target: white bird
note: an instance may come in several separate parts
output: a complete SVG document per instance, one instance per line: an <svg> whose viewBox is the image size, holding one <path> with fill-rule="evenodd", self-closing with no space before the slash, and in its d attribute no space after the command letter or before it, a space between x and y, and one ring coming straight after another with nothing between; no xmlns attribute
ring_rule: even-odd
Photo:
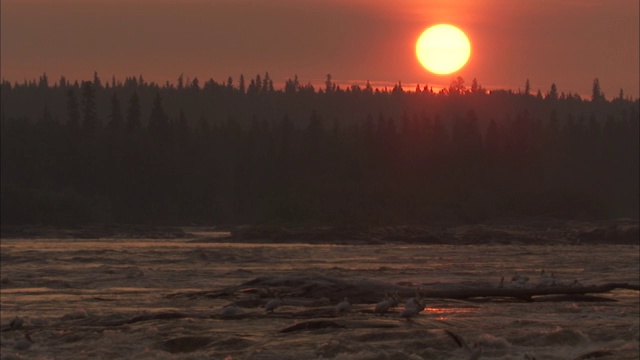
<svg viewBox="0 0 640 360"><path fill-rule="evenodd" d="M540 279L538 284L537 287L549 287L554 286L556 285L554 276L553 272L549 277L548 273L547 275L544 269L541 272Z"/></svg>
<svg viewBox="0 0 640 360"><path fill-rule="evenodd" d="M525 286L525 284L529 281L529 277L516 273L512 278L511 281L511 287L521 288Z"/></svg>
<svg viewBox="0 0 640 360"><path fill-rule="evenodd" d="M391 293L390 295L392 302L392 308L393 308L397 307L400 301L400 298L398 292L393 292L395 293Z"/></svg>
<svg viewBox="0 0 640 360"><path fill-rule="evenodd" d="M384 295L386 295L385 299L375 305L374 313L385 314L388 310L397 306L399 301L396 295L387 293Z"/></svg>
<svg viewBox="0 0 640 360"><path fill-rule="evenodd" d="M336 313L340 313L347 312L351 309L351 304L349 301L348 297L345 297L343 301L337 304L335 308L336 312Z"/></svg>
<svg viewBox="0 0 640 360"><path fill-rule="evenodd" d="M234 297L234 301L232 303L225 306L220 310L219 315L221 317L230 317L238 315L242 313L242 310L236 303L237 300Z"/></svg>
<svg viewBox="0 0 640 360"><path fill-rule="evenodd" d="M416 287L416 293L415 297L412 297L408 299L405 303L405 308L408 307L417 307L418 309L418 313L422 311L424 307L420 293L420 287Z"/></svg>
<svg viewBox="0 0 640 360"><path fill-rule="evenodd" d="M276 297L275 299L271 299L265 306L265 310L268 312L273 313L275 309L285 304L284 300L282 299L278 293L276 293Z"/></svg>
<svg viewBox="0 0 640 360"><path fill-rule="evenodd" d="M416 298L412 297L405 303L405 309L401 312L399 316L406 319L408 322L412 318L418 316L423 307L423 306Z"/></svg>
<svg viewBox="0 0 640 360"><path fill-rule="evenodd" d="M469 354L469 360L475 360L479 359L482 354L482 347L477 343L475 343L473 348L469 347L463 338L452 332L448 330L444 330L459 346L466 350Z"/></svg>
<svg viewBox="0 0 640 360"><path fill-rule="evenodd" d="M21 329L24 323L24 319L20 318L21 317L15 316L9 323L9 328L13 330L16 330Z"/></svg>

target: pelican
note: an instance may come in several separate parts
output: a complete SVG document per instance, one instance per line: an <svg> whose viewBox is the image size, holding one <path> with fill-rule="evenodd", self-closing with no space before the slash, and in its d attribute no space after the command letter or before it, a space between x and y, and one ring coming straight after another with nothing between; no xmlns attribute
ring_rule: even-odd
<svg viewBox="0 0 640 360"><path fill-rule="evenodd" d="M469 354L469 360L475 360L479 359L482 354L482 347L478 343L474 344L473 348L469 347L463 338L452 332L448 330L444 330L456 343L457 345L466 350Z"/></svg>
<svg viewBox="0 0 640 360"><path fill-rule="evenodd" d="M554 286L556 285L554 276L553 272L549 277L548 273L547 275L544 269L541 271L540 280L537 286L538 287L547 287Z"/></svg>
<svg viewBox="0 0 640 360"><path fill-rule="evenodd" d="M388 293L385 293L385 298L381 301L377 303L374 309L374 313L384 314L386 312L391 308L390 298Z"/></svg>
<svg viewBox="0 0 640 360"><path fill-rule="evenodd" d="M405 309L401 312L399 316L406 319L408 322L412 318L417 316L421 310L422 310L423 306L417 299L413 297L408 300L407 301L405 305Z"/></svg>
<svg viewBox="0 0 640 360"><path fill-rule="evenodd" d="M420 287L416 287L416 296L414 297L409 298L405 303L405 308L410 307L417 307L418 309L418 313L422 311L424 307L424 303L423 305L422 300L419 290L420 292Z"/></svg>
<svg viewBox="0 0 640 360"><path fill-rule="evenodd" d="M529 279L529 277L516 273L512 278L511 281L511 285L512 287L521 288L525 286Z"/></svg>
<svg viewBox="0 0 640 360"><path fill-rule="evenodd" d="M16 315L9 323L9 328L13 330L16 330L21 329L24 323L24 319L17 316Z"/></svg>
<svg viewBox="0 0 640 360"><path fill-rule="evenodd" d="M376 306L374 310L374 313L384 314L385 313L390 309L396 307L398 304L398 298L393 294L385 293L385 299L378 303L377 302Z"/></svg>
<svg viewBox="0 0 640 360"><path fill-rule="evenodd" d="M280 297L279 293L275 293L276 298L270 300L265 306L265 308L266 312L273 313L275 309L285 304L284 300Z"/></svg>
<svg viewBox="0 0 640 360"><path fill-rule="evenodd" d="M220 317L230 317L238 315L242 313L242 309L241 308L237 306L236 301L237 301L234 297L234 301L230 304L225 305L220 311L219 314Z"/></svg>
<svg viewBox="0 0 640 360"><path fill-rule="evenodd" d="M351 309L351 304L349 301L348 297L345 297L343 301L337 304L335 308L336 312L336 313L340 313L347 312Z"/></svg>
<svg viewBox="0 0 640 360"><path fill-rule="evenodd" d="M390 294L391 295L392 303L392 308L393 308L397 307L400 301L400 298L398 292L395 292Z"/></svg>

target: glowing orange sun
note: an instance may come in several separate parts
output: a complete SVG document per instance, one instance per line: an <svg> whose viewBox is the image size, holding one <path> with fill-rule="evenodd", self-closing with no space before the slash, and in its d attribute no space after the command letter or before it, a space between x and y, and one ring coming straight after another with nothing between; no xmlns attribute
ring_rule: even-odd
<svg viewBox="0 0 640 360"><path fill-rule="evenodd" d="M470 56L471 50L469 39L463 31L456 27L448 24L438 24L428 28L421 34L416 43L416 55L422 66L432 73L443 75L452 73L463 67L467 62Z"/></svg>

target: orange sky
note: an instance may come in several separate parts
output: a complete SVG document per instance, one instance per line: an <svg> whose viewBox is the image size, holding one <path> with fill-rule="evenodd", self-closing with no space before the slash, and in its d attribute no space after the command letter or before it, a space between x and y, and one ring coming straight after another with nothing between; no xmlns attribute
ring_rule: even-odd
<svg viewBox="0 0 640 360"><path fill-rule="evenodd" d="M399 81L412 90L416 83L433 85L448 84L452 77L460 75L469 83L475 77L487 88L523 88L526 78L530 79L532 89L546 92L554 81L560 90L589 95L593 79L597 76L607 97L617 96L620 88L636 99L639 95L639 1L632 0L288 0L1 0L1 78L11 81L36 78L45 72L53 81L64 75L70 79L91 79L95 69L103 79L142 74L145 79L160 82L175 81L182 72L186 77L221 81L230 75L236 80L242 72L248 79L268 71L277 84L297 74L302 82L322 83L329 72L337 82L362 83L367 80L392 83ZM472 54L468 65L453 75L438 76L429 73L420 66L414 54L415 41L425 27L442 22L454 24L467 32L472 44Z"/></svg>

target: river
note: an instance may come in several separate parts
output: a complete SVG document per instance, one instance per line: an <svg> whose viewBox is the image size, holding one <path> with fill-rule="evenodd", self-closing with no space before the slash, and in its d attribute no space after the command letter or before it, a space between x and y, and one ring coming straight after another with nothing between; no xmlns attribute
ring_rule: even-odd
<svg viewBox="0 0 640 360"><path fill-rule="evenodd" d="M447 330L482 348L482 359L574 359L590 352L599 359L639 359L640 307L638 291L621 289L597 296L601 301L546 301L540 299L530 302L501 299L478 299L471 301L428 298L428 290L497 286L503 276L507 287L515 273L531 278L525 286L536 286L542 269L559 283L570 284L577 280L584 286L616 282L639 283L639 247L635 245L418 245L396 244L370 245L248 244L216 242L194 242L189 239L38 239L3 239L1 243L1 286L2 359L422 359L469 359L468 351L458 346ZM286 333L281 330L303 321L298 315L308 308L292 301L268 315L262 306L241 306L241 316L226 318L218 316L223 307L239 297L246 299L263 296L253 291L226 297L213 296L217 290L239 285L257 278L297 277L339 279L355 283L368 281L405 286L419 286L426 294L425 308L412 322L399 318L405 298L398 308L382 316L370 313L375 303L353 303L349 312L321 317L332 326ZM25 320L21 329L10 329L8 323L17 316ZM331 309L338 301L331 300L324 309ZM25 345L25 333L34 341Z"/></svg>

